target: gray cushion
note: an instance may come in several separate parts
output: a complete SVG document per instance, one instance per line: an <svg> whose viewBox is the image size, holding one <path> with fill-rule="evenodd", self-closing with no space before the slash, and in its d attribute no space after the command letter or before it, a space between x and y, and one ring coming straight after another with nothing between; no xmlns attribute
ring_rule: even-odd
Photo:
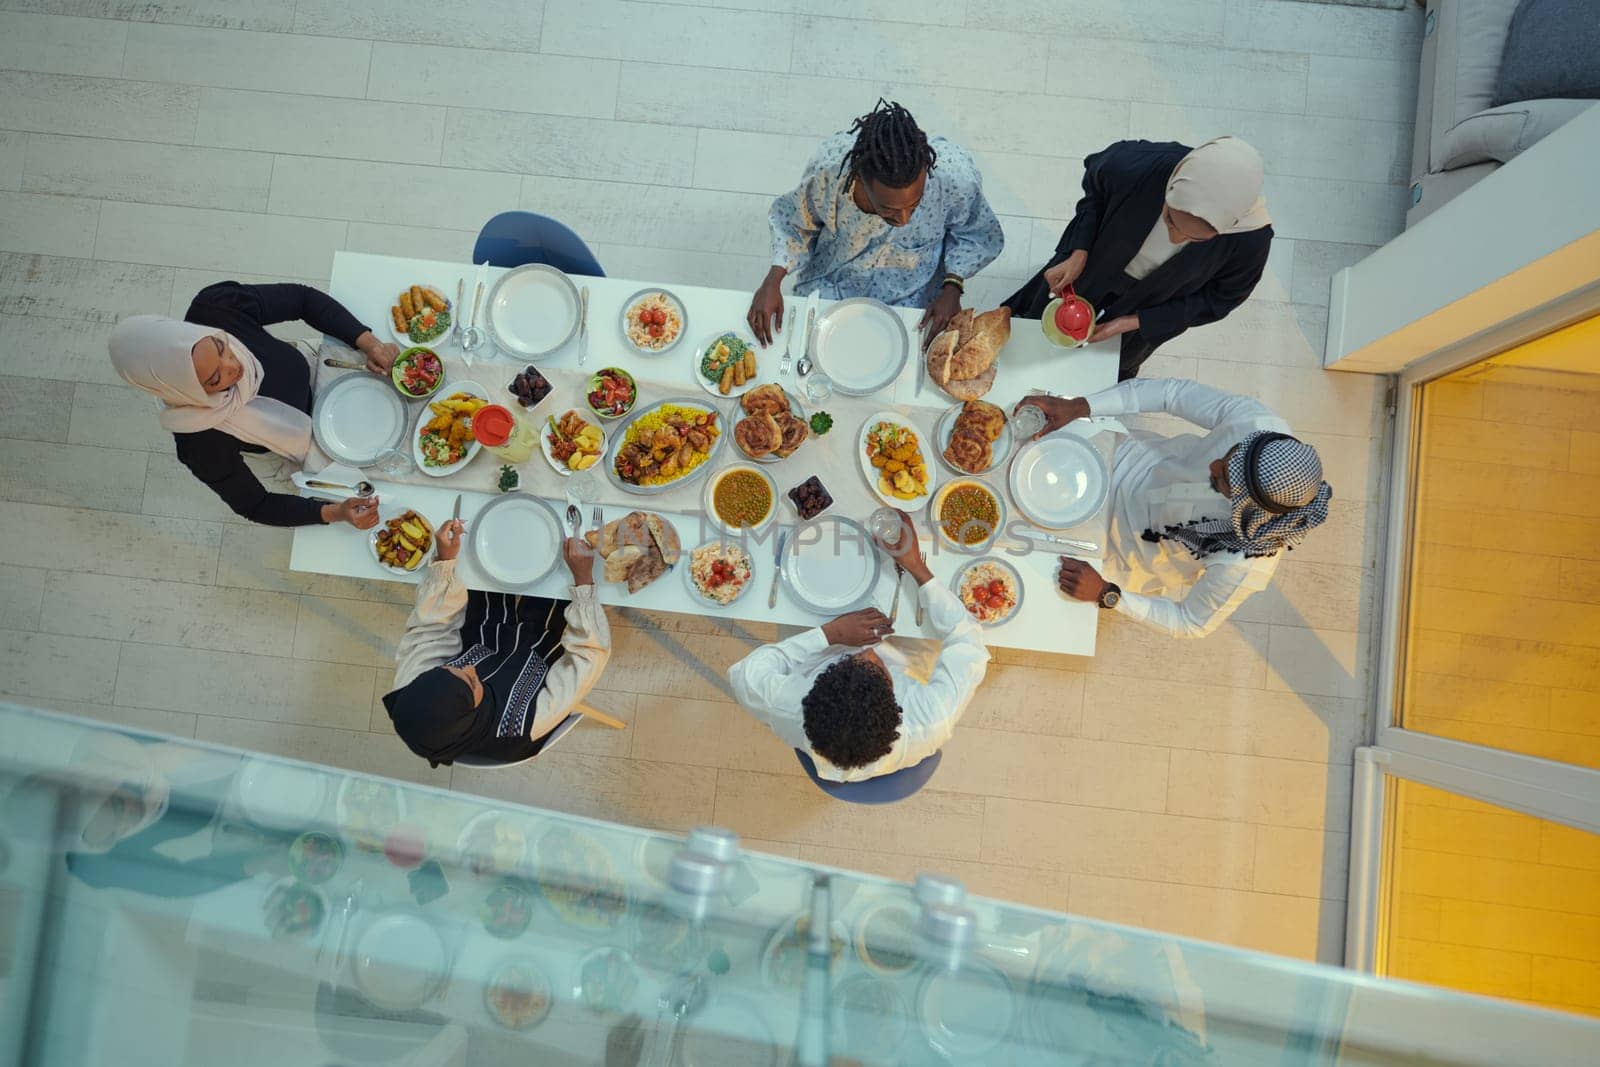
<svg viewBox="0 0 1600 1067"><path fill-rule="evenodd" d="M1512 18L1499 71L1495 105L1551 98L1600 100L1600 6L1593 0L1521 0Z"/></svg>
<svg viewBox="0 0 1600 1067"><path fill-rule="evenodd" d="M1589 100L1545 99L1528 101L1485 110L1457 124L1449 130L1441 146L1442 170L1490 161L1507 162L1545 136L1594 104Z"/></svg>
<svg viewBox="0 0 1600 1067"><path fill-rule="evenodd" d="M1454 79L1454 112L1450 122L1459 122L1492 105L1509 27L1515 11L1515 0L1453 0L1457 26L1452 72Z"/></svg>

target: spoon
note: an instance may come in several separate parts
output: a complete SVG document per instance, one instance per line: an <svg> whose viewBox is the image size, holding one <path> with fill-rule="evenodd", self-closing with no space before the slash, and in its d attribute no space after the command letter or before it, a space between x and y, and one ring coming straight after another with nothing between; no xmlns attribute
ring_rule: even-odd
<svg viewBox="0 0 1600 1067"><path fill-rule="evenodd" d="M479 347L483 340L483 334L476 325L484 289L484 282L480 281L477 285L471 314L468 325L462 332L460 343L465 352L470 352Z"/></svg>
<svg viewBox="0 0 1600 1067"><path fill-rule="evenodd" d="M658 1062L671 1065L678 1043L683 1019L690 1013L699 1010L706 998L703 976L697 973L681 976L659 996L658 1007L661 1012L671 1012L672 1024L665 1057Z"/></svg>
<svg viewBox="0 0 1600 1067"><path fill-rule="evenodd" d="M353 485L311 479L307 479L304 484L309 488L340 490L352 492L359 497L371 497L376 489L370 481L362 480Z"/></svg>

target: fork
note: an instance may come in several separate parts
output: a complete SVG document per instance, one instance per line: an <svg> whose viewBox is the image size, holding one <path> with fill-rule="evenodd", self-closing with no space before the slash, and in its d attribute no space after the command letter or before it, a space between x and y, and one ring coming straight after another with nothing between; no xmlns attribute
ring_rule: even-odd
<svg viewBox="0 0 1600 1067"><path fill-rule="evenodd" d="M793 332L796 316L796 309L791 308L788 315L788 321L786 345L779 369L780 376L789 376L791 369L791 357L793 337Z"/></svg>
<svg viewBox="0 0 1600 1067"><path fill-rule="evenodd" d="M902 566L897 562L895 566L896 575L894 593L891 605L891 610L888 616L891 628L896 621L901 594L904 571Z"/></svg>

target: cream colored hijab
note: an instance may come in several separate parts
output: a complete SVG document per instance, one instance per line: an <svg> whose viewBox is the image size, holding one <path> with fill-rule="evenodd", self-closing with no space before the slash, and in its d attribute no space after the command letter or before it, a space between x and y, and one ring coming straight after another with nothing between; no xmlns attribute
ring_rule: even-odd
<svg viewBox="0 0 1600 1067"><path fill-rule="evenodd" d="M236 338L226 332L151 314L125 318L115 329L109 340L110 359L119 375L130 384L163 400L160 423L172 433L191 433L216 428L248 443L262 446L283 457L303 461L311 443L311 418L291 405L258 395L264 371L258 359ZM191 352L195 344L207 336L222 337L239 361L244 372L238 382L227 390L212 394L206 393L194 369Z"/></svg>
<svg viewBox="0 0 1600 1067"><path fill-rule="evenodd" d="M1264 167L1259 153L1245 141L1229 135L1204 142L1180 161L1167 185L1166 202L1170 207L1202 218L1220 234L1236 234L1260 229L1272 223L1262 194Z"/></svg>

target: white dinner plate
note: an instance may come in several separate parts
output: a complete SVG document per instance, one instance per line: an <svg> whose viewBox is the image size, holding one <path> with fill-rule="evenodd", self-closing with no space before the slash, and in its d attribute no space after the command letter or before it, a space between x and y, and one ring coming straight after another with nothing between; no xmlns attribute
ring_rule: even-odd
<svg viewBox="0 0 1600 1067"><path fill-rule="evenodd" d="M541 580L552 570L560 557L563 540L562 528L552 507L540 498L524 493L513 493L499 497L483 508L468 524L473 554L478 566L490 577L504 586L523 587Z"/></svg>
<svg viewBox="0 0 1600 1067"><path fill-rule="evenodd" d="M420 1006L434 993L447 963L445 944L432 925L413 915L396 912L380 916L368 925L356 943L352 956L352 974L356 987L364 997L377 1007L390 1011L410 1011Z"/></svg>
<svg viewBox="0 0 1600 1067"><path fill-rule="evenodd" d="M831 380L835 391L849 395L868 395L887 387L896 380L908 361L911 349L910 337L900 316L891 308L875 299L857 297L841 301L831 307L816 323L817 339L814 352L815 363Z"/></svg>
<svg viewBox="0 0 1600 1067"><path fill-rule="evenodd" d="M458 381L439 390L422 405L411 435L413 458L417 468L427 475L435 477L446 477L464 468L481 451L481 445L474 439L470 439L461 459L457 462L447 466L431 467L424 464L420 443L421 433L425 424L435 417L429 404L441 402L458 393L465 393L488 401L489 395L482 385L472 381Z"/></svg>
<svg viewBox="0 0 1600 1067"><path fill-rule="evenodd" d="M511 270L496 281L489 298L488 319L494 339L499 346L522 357L544 356L564 346L574 335L578 327L579 296L576 286L564 272L544 264L532 264Z"/></svg>
<svg viewBox="0 0 1600 1067"><path fill-rule="evenodd" d="M314 437L320 449L335 461L357 467L372 465L382 453L399 445L405 432L407 420L406 405L387 379L363 372L342 374L317 397L313 422Z"/></svg>
<svg viewBox="0 0 1600 1067"><path fill-rule="evenodd" d="M1017 452L1010 467L1009 486L1013 501L1028 520L1041 528L1058 530L1070 528L1093 517L1104 503L1108 492L1109 479L1104 460L1096 448L1077 434L1056 433L1026 445Z"/></svg>
<svg viewBox="0 0 1600 1067"><path fill-rule="evenodd" d="M399 330L394 327L392 315L388 319L387 324L390 335L403 348L418 346L437 347L453 335L457 327L457 307L438 286L423 285L421 288L428 290L445 300L447 313L451 318L444 333L425 341L414 341L408 332ZM398 304L398 291L390 305Z"/></svg>
<svg viewBox="0 0 1600 1067"><path fill-rule="evenodd" d="M770 357L764 354L748 330L741 328L721 331L707 338L692 351L690 368L693 378L702 388L713 396L734 398L741 397L759 384L763 369L763 359ZM703 358L707 350L724 336L731 333L756 352L757 374L746 381L744 385L731 387L728 394L721 393L718 381L709 380L701 370Z"/></svg>
<svg viewBox="0 0 1600 1067"><path fill-rule="evenodd" d="M271 829L302 829L320 813L326 794L327 784L323 774L303 768L270 760L247 757L237 779L238 796L241 808L253 823Z"/></svg>
<svg viewBox="0 0 1600 1067"><path fill-rule="evenodd" d="M922 507L929 501L938 484L938 468L931 453L932 441L910 418L896 411L884 410L874 414L864 421L856 435L855 450L858 466L874 497L889 507L909 511ZM866 446L868 432L880 422L890 422L910 429L917 435L917 442L927 473L927 481L923 487L926 492L910 500L903 500L881 491L879 487L879 469L871 465Z"/></svg>
<svg viewBox="0 0 1600 1067"><path fill-rule="evenodd" d="M862 606L871 595L877 583L881 564L878 551L864 528L851 519L824 515L798 527L792 532L786 545L781 572L787 589L801 605L816 614L831 617L847 613Z"/></svg>
<svg viewBox="0 0 1600 1067"><path fill-rule="evenodd" d="M964 407L963 403L957 403L946 410L937 423L934 436L940 463L953 473L964 477L989 473L1003 465L1011 453L1014 441L1010 417L1006 421L1000 435L992 444L992 455L990 465L980 472L970 472L956 466L944 454L954 430L956 421Z"/></svg>

